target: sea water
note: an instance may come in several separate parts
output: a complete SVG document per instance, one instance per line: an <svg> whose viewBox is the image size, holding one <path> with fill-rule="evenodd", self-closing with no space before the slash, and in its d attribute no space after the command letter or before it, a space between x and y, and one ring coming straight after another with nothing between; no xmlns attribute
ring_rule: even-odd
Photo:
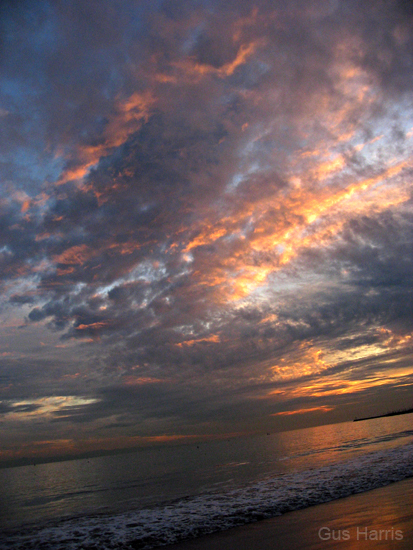
<svg viewBox="0 0 413 550"><path fill-rule="evenodd" d="M18 550L43 548L57 550L151 548L258 520L375 488L413 475L413 414L331 425L266 435L227 439L205 443L149 448L117 455L0 469L0 548Z"/></svg>

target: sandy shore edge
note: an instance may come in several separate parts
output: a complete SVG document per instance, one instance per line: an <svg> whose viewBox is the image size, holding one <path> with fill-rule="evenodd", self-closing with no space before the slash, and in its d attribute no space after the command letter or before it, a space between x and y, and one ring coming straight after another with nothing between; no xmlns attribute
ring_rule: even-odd
<svg viewBox="0 0 413 550"><path fill-rule="evenodd" d="M164 547L170 550L316 550L370 548L381 548L403 550L413 550L413 477L374 490L289 513L277 517Z"/></svg>

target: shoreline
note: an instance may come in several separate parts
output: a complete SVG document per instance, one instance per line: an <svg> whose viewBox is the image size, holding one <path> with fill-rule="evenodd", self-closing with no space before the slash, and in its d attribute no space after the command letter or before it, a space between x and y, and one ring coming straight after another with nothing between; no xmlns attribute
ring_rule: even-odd
<svg viewBox="0 0 413 550"><path fill-rule="evenodd" d="M270 518L212 533L170 544L160 543L151 546L154 540L131 537L119 541L121 548L123 543L133 550L142 550L146 548L173 550L274 550L278 548L285 550L332 550L338 547L344 550L373 549L379 547L385 550L411 550L413 546L413 476L399 481L392 482L385 486L292 511ZM101 541L94 540L96 528L91 532L89 527L85 540L74 540L82 533L73 533L73 529L63 537L50 537L55 529L46 529L47 540L41 540L28 542L25 538L0 542L0 548L5 550L42 547L51 550L63 550L68 540L78 543L83 548L93 542L96 548L113 548L115 531L109 529ZM123 525L128 528L133 525Z"/></svg>
<svg viewBox="0 0 413 550"><path fill-rule="evenodd" d="M353 422L357 422L361 421L370 420L374 419L391 417L395 416L399 416L413 413L413 408L411 409L405 409L407 410L389 412L384 414L368 417L357 418L357 416L353 421Z"/></svg>
<svg viewBox="0 0 413 550"><path fill-rule="evenodd" d="M0 546L4 550L25 550L42 548L52 550L66 550L69 540L73 549L88 547L104 549L127 547L136 550L166 546L178 550L271 550L278 547L284 550L294 550L298 548L318 550L336 547L339 539L341 548L358 548L348 543L361 542L357 529L387 530L392 540L367 540L362 543L370 546L385 543L385 548L411 549L413 538L413 518L411 509L413 500L413 440L402 445L350 456L347 460L326 464L321 461L315 469L308 462L307 469L284 474L276 478L263 479L233 490L203 493L148 507L109 512L103 509L97 514L85 514L51 521L36 527L10 532ZM318 535L320 527L324 529L322 538ZM398 535L399 530L403 533L402 540ZM283 542L274 546L274 540ZM408 545L403 541L408 536Z"/></svg>
<svg viewBox="0 0 413 550"><path fill-rule="evenodd" d="M174 544L164 547L169 550L273 550L278 547L287 550L328 550L339 547L343 550L380 547L384 549L409 550L413 547L413 477L372 490L287 513L283 515Z"/></svg>

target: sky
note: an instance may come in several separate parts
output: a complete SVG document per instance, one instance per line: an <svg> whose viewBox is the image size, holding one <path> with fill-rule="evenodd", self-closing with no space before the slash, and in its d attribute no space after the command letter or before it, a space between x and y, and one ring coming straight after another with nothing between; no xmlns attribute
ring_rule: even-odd
<svg viewBox="0 0 413 550"><path fill-rule="evenodd" d="M413 406L413 207L412 196L413 94L413 4L406 0L141 0L3 0L0 13L0 464L91 452L285 430L337 422Z"/></svg>

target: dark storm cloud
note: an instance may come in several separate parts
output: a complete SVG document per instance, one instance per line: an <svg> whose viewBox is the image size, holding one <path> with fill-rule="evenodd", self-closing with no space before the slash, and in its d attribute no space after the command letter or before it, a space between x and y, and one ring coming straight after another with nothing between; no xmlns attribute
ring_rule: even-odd
<svg viewBox="0 0 413 550"><path fill-rule="evenodd" d="M10 404L4 402L0 402L0 412L1 414L5 414L11 412L13 409L13 407L9 405Z"/></svg>

